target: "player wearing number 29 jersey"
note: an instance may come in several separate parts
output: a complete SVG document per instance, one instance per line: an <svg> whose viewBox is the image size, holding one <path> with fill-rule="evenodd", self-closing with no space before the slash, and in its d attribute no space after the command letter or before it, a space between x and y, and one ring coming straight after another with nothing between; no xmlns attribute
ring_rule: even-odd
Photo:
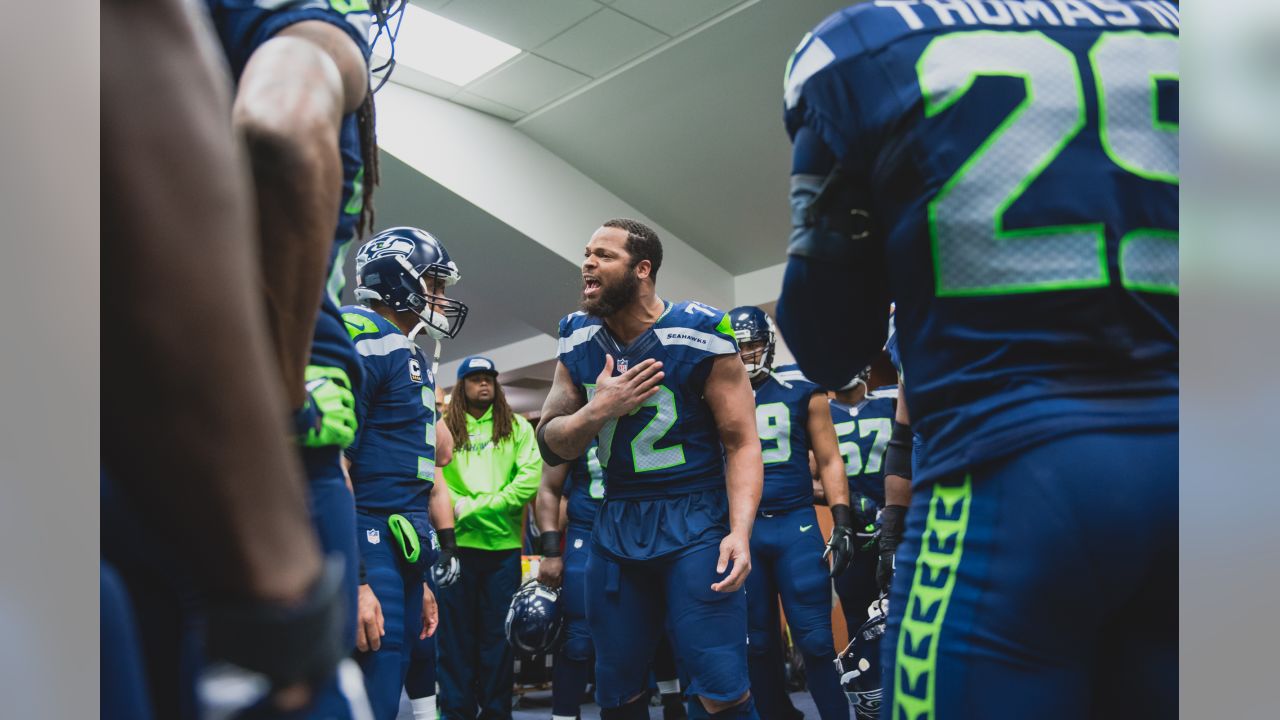
<svg viewBox="0 0 1280 720"><path fill-rule="evenodd" d="M868 2L834 14L802 40L786 71L784 102L787 129L794 143L792 186L793 230L778 322L807 377L829 386L842 386L885 342L885 309L895 300L898 341L913 429L924 439L925 464L916 472L906 538L899 550L885 648L897 667L885 677L893 718L1168 717L1176 714L1176 512L1178 220L1178 8L1167 1ZM834 336L827 320L833 311L847 321Z"/></svg>

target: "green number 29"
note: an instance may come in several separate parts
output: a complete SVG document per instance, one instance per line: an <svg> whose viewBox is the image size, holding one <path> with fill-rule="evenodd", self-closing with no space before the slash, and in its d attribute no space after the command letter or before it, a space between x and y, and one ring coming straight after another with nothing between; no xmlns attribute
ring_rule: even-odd
<svg viewBox="0 0 1280 720"><path fill-rule="evenodd" d="M1041 32L971 31L938 36L924 51L916 65L927 119L940 115L962 98L979 76L1020 77L1027 95L945 183L928 207L937 296L967 296L1033 292L1107 286L1110 282L1103 222L1009 230L1004 229L1005 213L1086 126L1085 84L1074 54ZM1122 170L1153 181L1178 185L1178 126L1158 120L1155 104L1158 81L1178 81L1178 43L1173 34L1133 32L1104 32L1088 53L1099 109L1099 137L1104 153ZM1139 228L1120 238L1118 263L1122 285L1135 291L1178 293L1178 234L1168 228Z"/></svg>

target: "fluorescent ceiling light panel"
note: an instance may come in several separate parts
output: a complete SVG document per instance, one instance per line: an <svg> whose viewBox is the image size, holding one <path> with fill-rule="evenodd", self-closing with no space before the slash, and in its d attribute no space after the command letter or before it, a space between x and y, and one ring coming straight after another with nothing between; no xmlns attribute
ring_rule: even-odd
<svg viewBox="0 0 1280 720"><path fill-rule="evenodd" d="M424 10L414 4L406 4L395 46L396 62L458 86L463 86L519 54L520 49L466 26ZM390 39L385 31L373 49L373 54L385 59L390 54ZM394 29L394 20L390 25Z"/></svg>

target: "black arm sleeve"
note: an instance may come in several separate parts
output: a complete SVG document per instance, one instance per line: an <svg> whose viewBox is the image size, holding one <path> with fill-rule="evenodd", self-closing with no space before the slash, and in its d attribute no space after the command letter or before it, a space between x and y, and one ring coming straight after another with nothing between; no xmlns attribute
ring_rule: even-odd
<svg viewBox="0 0 1280 720"><path fill-rule="evenodd" d="M910 425L897 423L896 420L893 424L892 434L885 453L883 462L884 474L889 475L894 475L909 479L912 477L912 461L913 437Z"/></svg>
<svg viewBox="0 0 1280 720"><path fill-rule="evenodd" d="M545 439L545 422L540 422L535 432L538 448L544 462L548 465L554 467L571 461L561 457L552 451Z"/></svg>

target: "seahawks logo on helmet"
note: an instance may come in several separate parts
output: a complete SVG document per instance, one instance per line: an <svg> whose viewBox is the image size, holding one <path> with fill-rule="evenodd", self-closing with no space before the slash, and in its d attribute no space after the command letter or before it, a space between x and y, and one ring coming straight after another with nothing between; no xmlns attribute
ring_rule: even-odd
<svg viewBox="0 0 1280 720"><path fill-rule="evenodd" d="M856 720L879 720L883 694L883 689L880 662L880 644L886 629L885 605L879 600L871 606L871 616L854 634L849 644L834 662L840 675L840 683L853 709Z"/></svg>
<svg viewBox="0 0 1280 720"><path fill-rule="evenodd" d="M376 239L369 242L362 248L356 258L356 269L358 274L365 264L374 259L392 255L402 255L407 256L411 254L416 247L411 240L400 237L391 237L382 239Z"/></svg>
<svg viewBox="0 0 1280 720"><path fill-rule="evenodd" d="M433 294L426 277L434 278L449 287L461 279L458 269L441 242L428 232L412 227L397 227L380 232L363 245L356 255L356 286L353 295L362 303L378 302L398 312L412 312L422 320L418 327L437 340L456 337L469 311L464 303L441 294Z"/></svg>
<svg viewBox="0 0 1280 720"><path fill-rule="evenodd" d="M867 718L879 718L883 694L881 687L870 691L846 693L855 712L855 716L860 719Z"/></svg>

